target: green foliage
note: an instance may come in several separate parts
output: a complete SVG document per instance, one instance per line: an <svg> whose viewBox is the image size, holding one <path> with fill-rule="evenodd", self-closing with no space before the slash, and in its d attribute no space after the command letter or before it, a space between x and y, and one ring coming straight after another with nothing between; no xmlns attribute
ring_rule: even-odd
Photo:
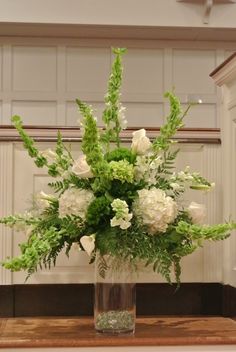
<svg viewBox="0 0 236 352"><path fill-rule="evenodd" d="M56 193L60 192L64 192L69 186L69 182L66 181L68 180L63 180L61 181L57 181L48 183L48 187L49 186L54 189L54 190Z"/></svg>
<svg viewBox="0 0 236 352"><path fill-rule="evenodd" d="M35 163L38 168L39 166L39 168L44 166L47 165L47 161L45 157L41 156L38 150L35 146L35 144L32 138L24 131L22 121L20 117L21 116L14 115L11 120L18 132L23 142L24 147L28 152L29 156L35 159Z"/></svg>
<svg viewBox="0 0 236 352"><path fill-rule="evenodd" d="M21 215L15 214L17 215L11 215L6 217L0 218L0 223L4 224L10 227L14 227L14 225L19 225L20 228L20 225L24 226L24 225L28 226L36 224L39 220L38 218Z"/></svg>
<svg viewBox="0 0 236 352"><path fill-rule="evenodd" d="M182 114L181 106L180 102L177 97L172 94L174 93L168 92L166 94L165 92L165 97L169 98L170 104L170 113L168 117L167 116L167 121L165 125L163 125L160 129L160 135L154 140L153 145L153 149L157 154L161 151L167 151L173 142L171 139L173 137L177 130L183 126L183 118L186 114Z"/></svg>
<svg viewBox="0 0 236 352"><path fill-rule="evenodd" d="M114 198L118 198L124 200L129 204L134 200L137 194L137 190L141 189L142 187L142 185L141 184L137 184L125 182L121 182L120 180L113 180L111 183L111 187L109 191L110 195Z"/></svg>
<svg viewBox="0 0 236 352"><path fill-rule="evenodd" d="M62 140L62 137L60 131L58 131L57 138L57 142L55 152L57 156L57 158L55 162L49 165L48 166L48 174L53 177L59 176L64 171L68 170L68 168L72 165L73 159L70 153L65 146Z"/></svg>
<svg viewBox="0 0 236 352"><path fill-rule="evenodd" d="M107 220L109 220L109 216L111 213L111 203L109 199L105 196L100 196L93 200L88 207L86 219L89 226L97 226L102 223L107 223Z"/></svg>
<svg viewBox="0 0 236 352"><path fill-rule="evenodd" d="M100 143L100 137L99 135L96 121L93 115L91 107L81 101L78 98L76 101L79 107L79 109L84 118L83 123L84 132L82 144L82 150L86 156L86 160L88 164L89 164L94 175L100 177L100 179L103 177L107 177L109 172L109 168L108 164L104 159L104 157Z"/></svg>
<svg viewBox="0 0 236 352"><path fill-rule="evenodd" d="M119 147L105 154L105 158L108 162L113 161L127 160L130 164L134 164L136 160L136 156L130 149L123 147Z"/></svg>
<svg viewBox="0 0 236 352"><path fill-rule="evenodd" d="M102 256L109 254L124 261L130 260L135 262L141 259L148 265L152 265L154 270L162 275L169 282L173 281L171 280L172 268L177 284L180 280L181 271L180 262L181 258L192 253L200 244L198 241L203 239L210 240L218 240L225 239L228 235L229 231L236 228L236 224L234 223L202 227L197 225L193 225L181 219L187 219L185 212L176 219L176 224L170 225L165 234L153 236L147 233L146 228L134 223L129 229L122 231L116 228L110 228L109 230L103 229L97 233L96 242Z"/></svg>
<svg viewBox="0 0 236 352"><path fill-rule="evenodd" d="M191 185L190 188L193 189L199 190L204 189L208 190L211 186L211 183L203 177L198 173L192 173L193 180Z"/></svg>
<svg viewBox="0 0 236 352"><path fill-rule="evenodd" d="M177 155L179 151L179 149L177 149L173 151L169 150L163 152L163 161L161 165L159 166L158 171L158 175L156 179L157 180L156 187L162 189L162 190L166 190L170 189L170 183L168 178L167 177L172 174L172 170L174 169L175 165L175 160ZM179 195L181 193L179 192L175 192L175 196Z"/></svg>
<svg viewBox="0 0 236 352"><path fill-rule="evenodd" d="M101 278L105 279L107 268L108 270L108 266L106 261L104 257L103 256L99 256L98 263L98 268L99 274L101 277Z"/></svg>
<svg viewBox="0 0 236 352"><path fill-rule="evenodd" d="M229 232L235 229L236 229L236 223L232 222L228 223L220 224L209 226L205 225L203 226L193 224L189 224L189 223L184 221L180 221L177 225L176 228L176 232L179 234L185 234L190 238L193 240L214 240L212 241L222 240L228 237L229 236Z"/></svg>
<svg viewBox="0 0 236 352"><path fill-rule="evenodd" d="M102 118L105 125L105 131L101 137L101 141L102 140L106 146L107 151L109 152L110 142L116 142L117 147L121 146L120 145L120 140L119 135L122 129L119 118L119 111L120 105L119 101L120 95L120 91L122 80L122 70L123 72L122 63L122 55L127 51L123 47L118 49L113 49L113 51L116 56L112 66L112 71L109 79L108 86L108 91L105 97L106 108L103 113L103 117Z"/></svg>
<svg viewBox="0 0 236 352"><path fill-rule="evenodd" d="M41 152L36 148L34 140L27 134L23 128L22 122L19 116L16 115L12 117L12 121L19 134L22 139L24 147L28 152L29 156L34 159L36 166L40 168L46 166L48 169L48 174L53 177L61 176L61 172L67 170L71 164L73 159L70 153L63 144L60 132L58 132L57 144L56 149L57 160L53 163L49 164L45 156L43 156Z"/></svg>
<svg viewBox="0 0 236 352"><path fill-rule="evenodd" d="M31 274L36 271L38 266L42 265L42 262L46 267L50 265L52 261L55 263L58 253L63 247L64 243L61 232L56 228L52 227L45 231L44 236L38 236L38 233L33 233L30 237L27 243L25 243L20 246L22 254L18 257L9 260L3 263L4 268L14 271L27 270L29 274Z"/></svg>

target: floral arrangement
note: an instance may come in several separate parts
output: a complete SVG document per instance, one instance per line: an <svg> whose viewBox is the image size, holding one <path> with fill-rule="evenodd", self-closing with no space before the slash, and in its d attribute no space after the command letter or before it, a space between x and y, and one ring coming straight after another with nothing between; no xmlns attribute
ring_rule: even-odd
<svg viewBox="0 0 236 352"><path fill-rule="evenodd" d="M59 132L55 150L38 151L34 141L25 133L20 116L13 116L12 121L19 133L30 156L38 167L46 167L49 175L55 178L49 185L53 190L52 194L39 193L35 196L33 209L25 214L4 217L0 222L17 229L26 230L28 235L27 242L20 245L21 254L17 257L8 259L1 265L13 271L26 270L30 275L43 265L47 267L56 263L57 256L64 247L68 256L73 244L77 242L79 249L87 251L93 263L98 251L103 259L101 265L101 274L103 276L106 268L105 255L109 254L121 262L129 262L135 265L140 261L153 266L153 270L163 275L167 281L171 283L171 274L173 268L177 282L180 281L181 267L180 262L182 257L191 253L202 244L204 240L224 240L231 230L236 228L236 224L232 222L210 226L201 224L203 219L205 210L203 206L193 202L187 207L182 206L181 197L188 188L199 190L209 190L214 186L197 172L191 172L187 166L184 171L174 172L174 163L179 150L172 148L173 143L172 139L178 129L183 126L183 121L188 109L183 113L179 101L170 91L165 94L170 103L170 112L165 124L161 127L159 135L152 141L146 136L145 128L134 132L131 147L121 146L120 134L127 124L124 113L125 109L120 102L120 90L122 78L122 59L125 49L114 49L115 58L108 84L108 92L105 97L105 109L102 117L105 128L99 129L91 106L76 99L82 117L81 128L83 132L82 145L82 153L75 161Z"/></svg>

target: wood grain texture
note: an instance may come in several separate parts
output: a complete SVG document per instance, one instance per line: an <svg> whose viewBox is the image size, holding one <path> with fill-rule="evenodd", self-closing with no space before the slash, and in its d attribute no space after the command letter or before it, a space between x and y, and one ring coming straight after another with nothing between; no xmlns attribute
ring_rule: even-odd
<svg viewBox="0 0 236 352"><path fill-rule="evenodd" d="M134 335L112 336L114 335L102 335L95 333L93 325L93 319L90 317L84 318L78 317L76 318L29 318L25 319L21 318L0 319L0 348L7 347L15 348L18 347L86 347L109 346L150 346L173 345L204 345L229 344L236 345L236 321L227 318L217 317L169 317L137 318L136 331Z"/></svg>

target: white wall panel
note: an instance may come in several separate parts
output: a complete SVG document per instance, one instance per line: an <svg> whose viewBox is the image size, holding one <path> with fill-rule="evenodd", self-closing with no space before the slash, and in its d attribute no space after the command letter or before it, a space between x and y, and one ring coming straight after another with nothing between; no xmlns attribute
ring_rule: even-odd
<svg viewBox="0 0 236 352"><path fill-rule="evenodd" d="M87 94L88 97L93 97L94 95L101 98L102 100L107 88L107 80L109 75L110 67L110 52L109 48L88 48L68 47L66 51L66 90L69 92L76 92L78 96L82 95Z"/></svg>
<svg viewBox="0 0 236 352"><path fill-rule="evenodd" d="M163 124L163 104L151 103L126 103L125 105L127 110L126 111L126 115L130 127L157 127Z"/></svg>
<svg viewBox="0 0 236 352"><path fill-rule="evenodd" d="M213 104L207 104L203 103L201 104L195 105L191 107L184 121L185 123L185 127L194 128L214 128L218 127L217 124L217 109L216 104L212 103ZM183 104L183 109L187 108L187 104Z"/></svg>
<svg viewBox="0 0 236 352"><path fill-rule="evenodd" d="M2 124L3 120L2 106L2 101L0 101L0 124Z"/></svg>
<svg viewBox="0 0 236 352"><path fill-rule="evenodd" d="M3 86L2 82L3 76L3 71L2 73L3 69L3 59L2 55L3 51L2 46L0 46L0 91L2 90Z"/></svg>
<svg viewBox="0 0 236 352"><path fill-rule="evenodd" d="M164 78L163 72L164 64L164 51L162 50L154 49L150 50L146 49L129 49L127 53L124 57L124 80L122 86L122 98L125 100L129 100L133 97L137 97L143 101L150 101L150 97L154 102L157 98L157 95L163 94Z"/></svg>
<svg viewBox="0 0 236 352"><path fill-rule="evenodd" d="M17 46L12 47L12 55L13 85L12 89L16 91L52 91L56 90L57 84L57 79L56 81L57 73L57 51L56 47L39 47Z"/></svg>
<svg viewBox="0 0 236 352"><path fill-rule="evenodd" d="M56 102L40 101L12 101L12 115L16 114L21 116L23 120L24 124L31 125L57 125L57 106Z"/></svg>
<svg viewBox="0 0 236 352"><path fill-rule="evenodd" d="M107 89L107 81L110 70L112 57L110 43L105 41L96 45L96 41L90 44L85 41L71 43L69 39L64 41L35 38L33 42L27 39L12 43L9 38L9 43L0 44L0 101L2 101L2 124L9 124L12 113L22 114L26 124L45 124L44 118L48 125L77 125L76 108L71 102L77 97L85 101L90 102L98 109L98 120L103 109L102 103ZM135 126L143 125L142 120L146 121L145 125L151 127L162 123L164 115L168 113L168 102L163 97L164 92L174 87L183 104L187 102L189 94L201 96L203 105L192 109L186 122L186 127L203 127L210 128L219 127L220 96L217 92L213 83L208 76L217 63L222 60L223 56L232 53L229 49L209 49L198 47L198 49L188 49L187 43L177 42L172 47L167 43L145 43L137 41L131 45L130 41L121 45L128 47L128 51L124 58L124 77L121 100L127 107L127 115L130 119L129 124ZM137 124L135 121L137 115Z"/></svg>
<svg viewBox="0 0 236 352"><path fill-rule="evenodd" d="M215 68L216 64L216 52L213 50L185 50L173 49L173 84L176 90L176 93L193 94L214 94L216 90L215 86L208 74Z"/></svg>

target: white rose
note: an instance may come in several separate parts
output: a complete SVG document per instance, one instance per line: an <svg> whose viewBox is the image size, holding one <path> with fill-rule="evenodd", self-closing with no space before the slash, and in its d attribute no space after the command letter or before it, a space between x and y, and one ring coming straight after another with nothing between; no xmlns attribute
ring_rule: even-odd
<svg viewBox="0 0 236 352"><path fill-rule="evenodd" d="M95 247L95 236L94 234L89 236L83 236L80 240L81 245L82 243L83 248L87 253L90 256L92 253Z"/></svg>
<svg viewBox="0 0 236 352"><path fill-rule="evenodd" d="M194 224L202 224L204 219L205 219L206 215L206 206L202 204L199 204L195 202L191 202L187 210Z"/></svg>
<svg viewBox="0 0 236 352"><path fill-rule="evenodd" d="M83 154L75 161L72 167L72 172L81 178L89 178L93 177L93 175L89 165L88 165L86 160L86 156Z"/></svg>
<svg viewBox="0 0 236 352"><path fill-rule="evenodd" d="M151 143L148 137L146 137L146 133L145 129L140 129L140 130L133 132L133 137L131 147L132 151L138 154L142 155L146 153L150 148L152 144Z"/></svg>
<svg viewBox="0 0 236 352"><path fill-rule="evenodd" d="M36 194L34 199L35 203L35 207L36 206L38 210L42 210L42 211L46 209L46 208L50 206L50 201L57 199L52 195L47 194L42 191L40 191L40 192Z"/></svg>

